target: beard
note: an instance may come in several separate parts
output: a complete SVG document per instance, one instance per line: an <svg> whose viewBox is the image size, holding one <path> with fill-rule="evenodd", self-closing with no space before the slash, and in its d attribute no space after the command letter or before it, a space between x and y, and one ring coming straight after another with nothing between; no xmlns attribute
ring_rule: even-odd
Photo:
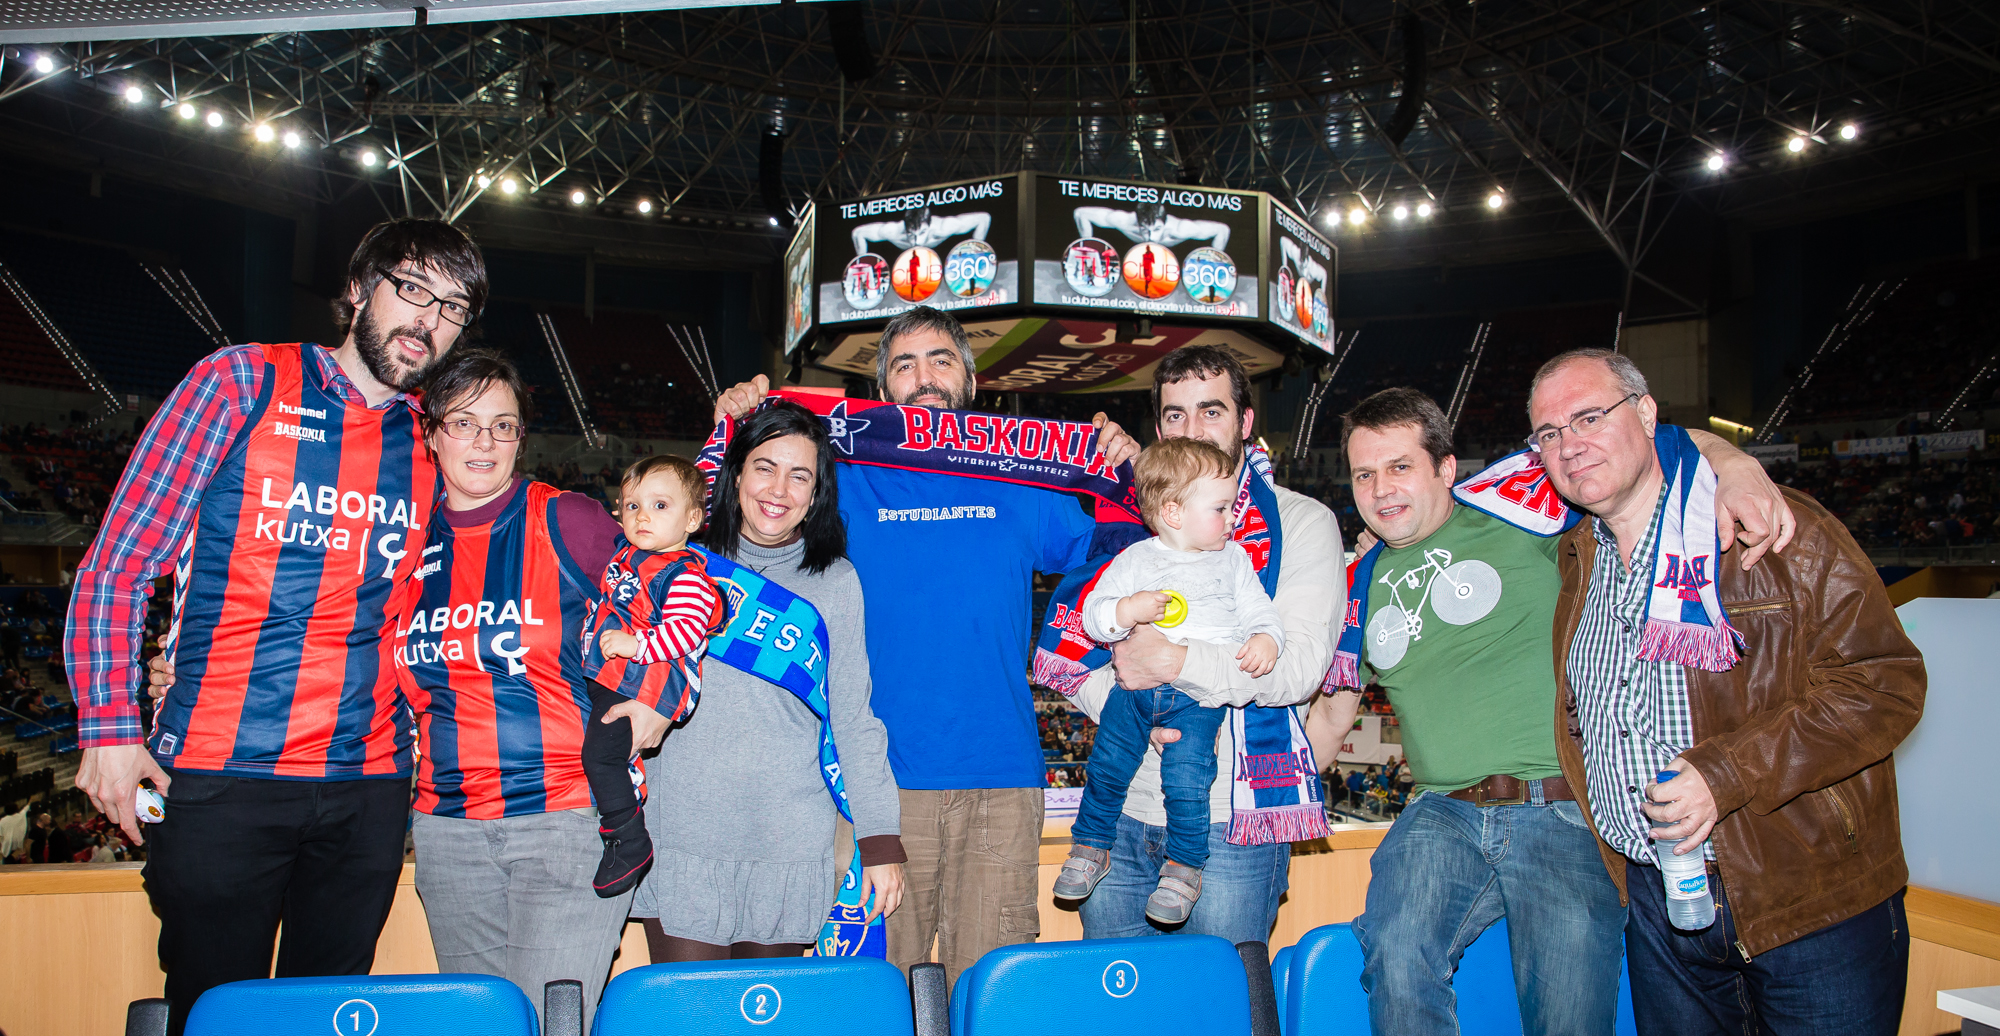
<svg viewBox="0 0 2000 1036"><path fill-rule="evenodd" d="M403 326L383 332L377 325L371 310L364 306L356 312L352 332L359 356L371 375L378 381L401 392L413 391L438 361L431 331L420 326ZM393 342L398 336L422 343L427 357L420 363L413 363L402 357Z"/></svg>
<svg viewBox="0 0 2000 1036"><path fill-rule="evenodd" d="M890 400L895 403L905 405L927 405L915 403L916 399L927 394L934 394L945 401L935 405L940 408L957 409L966 409L972 401L974 394L973 387L969 379L956 392L946 386L928 381L922 382L915 386L901 398Z"/></svg>

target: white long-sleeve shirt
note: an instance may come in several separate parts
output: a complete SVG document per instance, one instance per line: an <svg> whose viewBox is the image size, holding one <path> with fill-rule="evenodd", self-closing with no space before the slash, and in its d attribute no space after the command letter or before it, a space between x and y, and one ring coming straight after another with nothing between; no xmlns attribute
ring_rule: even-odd
<svg viewBox="0 0 2000 1036"><path fill-rule="evenodd" d="M1273 599L1286 631L1285 649L1272 673L1256 678L1239 670L1234 648L1192 641L1175 686L1192 695L1214 691L1248 691L1254 703L1265 706L1302 706L1319 690L1336 648L1346 600L1345 566L1340 530L1331 511L1320 502L1281 487L1276 489L1283 540L1282 566ZM1158 749L1149 748L1128 790L1124 813L1145 824L1163 827L1167 821L1160 781ZM1229 770L1227 761L1229 724L1219 732L1219 778L1211 784L1211 822L1226 822L1231 819ZM1071 701L1095 721L1115 681L1114 669L1106 665L1088 678Z"/></svg>
<svg viewBox="0 0 2000 1036"><path fill-rule="evenodd" d="M1174 626L1156 625L1156 629L1177 645L1198 642L1229 648L1231 655L1250 637L1260 632L1273 638L1282 658L1286 634L1278 611L1262 585L1245 549L1233 541L1216 551L1175 550L1157 536L1126 547L1105 570L1082 606L1082 624L1090 637L1105 644L1125 639L1133 627L1119 625L1115 614L1120 600L1141 591L1177 591L1187 603L1186 619ZM1182 689L1205 706L1241 705L1255 699L1248 688Z"/></svg>

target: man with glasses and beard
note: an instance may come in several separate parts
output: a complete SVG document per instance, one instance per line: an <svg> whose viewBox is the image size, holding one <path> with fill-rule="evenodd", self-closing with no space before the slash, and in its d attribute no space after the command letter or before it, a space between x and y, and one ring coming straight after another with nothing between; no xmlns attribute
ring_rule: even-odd
<svg viewBox="0 0 2000 1036"><path fill-rule="evenodd" d="M890 759L898 786L908 886L902 907L888 918L888 956L901 969L931 959L933 941L950 979L995 947L1033 941L1039 932L1037 885L1046 775L1027 678L1032 581L1035 572L1065 573L1087 561L1097 525L1069 494L996 480L841 463L838 488L849 551L864 588L873 709L887 727ZM975 358L962 325L948 313L920 305L892 319L882 333L876 366L882 399L904 405L961 409L972 405L976 383ZM761 375L722 394L715 417L746 415L763 400L769 384ZM1111 468L1135 456L1138 444L1099 413L1099 448Z"/></svg>
<svg viewBox="0 0 2000 1036"><path fill-rule="evenodd" d="M398 219L369 230L350 260L344 293L334 304L342 344L239 345L199 361L150 422L127 464L96 541L77 570L65 646L84 756L75 783L135 841L148 841L146 888L162 926L159 948L175 1034L200 993L221 983L269 976L280 917L286 934L275 961L278 977L367 973L401 873L412 761L410 728L381 633L392 590L412 575L436 491L436 472L419 432L420 407L410 393L476 318L489 291L481 253L463 231L437 220ZM175 679L147 733L136 704L142 626L153 580L172 571L176 578L173 626L162 642ZM166 798L166 815L147 838L135 814L135 791L146 779Z"/></svg>

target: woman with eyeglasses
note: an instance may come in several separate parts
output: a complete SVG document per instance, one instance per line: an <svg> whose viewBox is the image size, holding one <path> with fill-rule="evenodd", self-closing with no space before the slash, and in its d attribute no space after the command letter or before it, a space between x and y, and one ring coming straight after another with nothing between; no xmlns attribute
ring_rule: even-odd
<svg viewBox="0 0 2000 1036"><path fill-rule="evenodd" d="M516 474L528 412L525 388L514 366L496 351L455 351L426 382L424 425L445 495L432 515L413 582L406 587L390 638L401 686L418 717L420 756L413 820L417 880L441 971L497 975L518 984L540 1008L546 981L572 978L584 984L586 1015L593 1013L626 919L631 893L601 899L592 884L604 848L580 753L592 703L580 646L585 614L622 530L599 502ZM635 750L659 745L669 722L651 708L630 700L611 707L605 722L630 722Z"/></svg>

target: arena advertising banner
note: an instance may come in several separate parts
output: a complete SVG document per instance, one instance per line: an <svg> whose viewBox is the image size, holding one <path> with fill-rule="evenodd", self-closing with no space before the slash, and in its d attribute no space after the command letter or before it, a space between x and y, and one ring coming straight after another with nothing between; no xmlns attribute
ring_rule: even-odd
<svg viewBox="0 0 2000 1036"><path fill-rule="evenodd" d="M825 205L817 214L819 245L814 263L821 325L888 319L919 304L950 311L1021 302L1018 269L1018 213L1022 176L1010 174Z"/></svg>
<svg viewBox="0 0 2000 1036"><path fill-rule="evenodd" d="M1836 440L1833 445L1833 456L1840 458L1867 456L1907 456L1910 442L1909 435L1871 438ZM1975 429L1920 435L1916 437L1920 454L1960 452L1985 448L1985 430Z"/></svg>
<svg viewBox="0 0 2000 1036"><path fill-rule="evenodd" d="M1231 351L1254 377L1278 368L1283 359L1276 351L1235 329L1154 326L1148 335L1134 339L1116 324L1102 320L1035 317L992 321L966 321L965 327L974 349L981 390L1078 393L1150 389L1154 366L1175 349L1194 344L1214 345ZM874 377L879 331L844 335L820 366Z"/></svg>
<svg viewBox="0 0 2000 1036"><path fill-rule="evenodd" d="M1265 268L1270 271L1266 312L1271 322L1301 339L1304 343L1329 355L1334 352L1335 279L1337 275L1337 252L1333 243L1313 230L1309 222L1274 200L1270 203L1271 223L1269 231L1272 253Z"/></svg>
<svg viewBox="0 0 2000 1036"><path fill-rule="evenodd" d="M1789 444L1757 445L1747 445L1738 447L1749 455L1756 458L1765 466L1781 462L1797 462L1801 459L1799 445L1795 443Z"/></svg>
<svg viewBox="0 0 2000 1036"><path fill-rule="evenodd" d="M1043 175L1035 179L1033 301L1037 306L1059 306L1160 315L1253 319L1259 316L1261 196L1255 193Z"/></svg>
<svg viewBox="0 0 2000 1036"><path fill-rule="evenodd" d="M809 205L784 258L786 315L784 328L783 351L788 354L797 348L814 324L813 260L815 208Z"/></svg>

